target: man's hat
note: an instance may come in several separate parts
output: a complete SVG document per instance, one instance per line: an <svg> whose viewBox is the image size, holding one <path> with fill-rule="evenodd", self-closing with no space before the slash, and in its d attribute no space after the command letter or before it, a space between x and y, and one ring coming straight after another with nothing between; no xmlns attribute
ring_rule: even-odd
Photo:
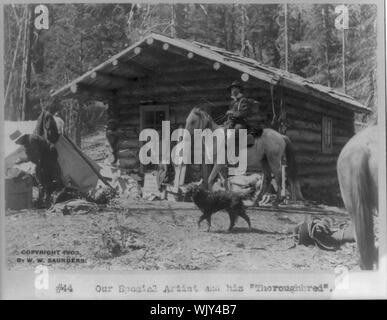
<svg viewBox="0 0 387 320"><path fill-rule="evenodd" d="M240 89L242 91L243 91L243 87L242 83L238 80L234 80L236 81L233 81L231 85L227 87L229 88L226 89L231 90L231 88L236 87Z"/></svg>
<svg viewBox="0 0 387 320"><path fill-rule="evenodd" d="M26 134L22 134L19 130L14 131L12 134L9 135L9 136L11 140L17 144L21 144L22 138L27 135Z"/></svg>

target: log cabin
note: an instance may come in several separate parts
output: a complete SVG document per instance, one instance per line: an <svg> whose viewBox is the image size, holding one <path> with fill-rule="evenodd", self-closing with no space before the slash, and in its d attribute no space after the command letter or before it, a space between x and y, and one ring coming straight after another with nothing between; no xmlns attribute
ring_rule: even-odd
<svg viewBox="0 0 387 320"><path fill-rule="evenodd" d="M115 55L52 94L63 99L75 98L81 101L90 100L102 101L108 104L108 115L119 122L119 165L127 170L146 169L139 163L138 152L141 145L138 138L141 130L145 128L160 129L162 120L169 120L173 129L184 126L186 118L192 108L199 106L206 109L214 119L221 119L229 107L230 97L227 88L232 81L239 80L243 81L246 96L259 101L259 108L252 110L251 119L262 122L288 136L295 145L301 188L305 198L327 203L333 203L340 198L336 169L336 161L343 146L355 134L354 113L371 113L371 109L365 106L344 93L310 81L297 75L278 69L264 65L256 61L222 49L198 42L172 38L158 34L150 34L145 38ZM204 167L199 170L199 174L209 174Z"/></svg>

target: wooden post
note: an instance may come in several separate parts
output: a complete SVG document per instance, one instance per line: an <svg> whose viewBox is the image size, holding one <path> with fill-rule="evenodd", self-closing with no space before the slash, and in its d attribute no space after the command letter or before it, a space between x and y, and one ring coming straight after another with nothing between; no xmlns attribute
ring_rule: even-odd
<svg viewBox="0 0 387 320"><path fill-rule="evenodd" d="M175 14L176 9L175 8L175 4L171 4L171 29L170 27L171 33L171 37L174 38L176 37L176 20L175 16L176 12Z"/></svg>
<svg viewBox="0 0 387 320"><path fill-rule="evenodd" d="M284 4L284 21L285 19L284 27L285 31L284 29L285 48L285 70L288 71L288 19L287 4Z"/></svg>
<svg viewBox="0 0 387 320"><path fill-rule="evenodd" d="M286 195L286 165L282 165L281 167L282 171L281 170L282 175L281 196L285 197Z"/></svg>
<svg viewBox="0 0 387 320"><path fill-rule="evenodd" d="M343 81L343 92L346 93L346 78L345 61L345 36L346 32L344 31L346 30L343 26L342 35L342 63Z"/></svg>
<svg viewBox="0 0 387 320"><path fill-rule="evenodd" d="M325 62L326 66L327 78L327 86L329 87L333 86L331 84L331 79L329 63L329 46L327 38L326 40L324 52ZM327 23L328 19L328 12L325 11L325 8L322 8L322 17L323 27L327 37L328 29Z"/></svg>
<svg viewBox="0 0 387 320"><path fill-rule="evenodd" d="M177 191L179 187L179 186L183 185L185 181L186 165L184 164L179 165L175 166L175 170L174 187Z"/></svg>
<svg viewBox="0 0 387 320"><path fill-rule="evenodd" d="M78 147L81 147L81 117L80 113L82 104L83 103L81 100L75 99L70 99L68 102L68 109L66 117L66 124L68 136L74 141Z"/></svg>
<svg viewBox="0 0 387 320"><path fill-rule="evenodd" d="M245 36L246 30L246 20L245 9L243 5L243 4L240 5L241 11L241 32L241 50L240 52L241 56L245 56L245 52L246 46L245 47L246 34Z"/></svg>
<svg viewBox="0 0 387 320"><path fill-rule="evenodd" d="M79 104L78 112L76 114L76 133L75 131L76 136L76 140L75 140L77 145L81 148L81 144L82 124L82 110L83 104Z"/></svg>
<svg viewBox="0 0 387 320"><path fill-rule="evenodd" d="M81 148L81 144L82 126L82 120L83 122L82 116L83 110L82 110L85 105L86 102L84 98L80 97L78 97L76 101L77 101L75 110L74 119L74 131L75 141L77 145L77 146Z"/></svg>
<svg viewBox="0 0 387 320"><path fill-rule="evenodd" d="M345 5L340 5L335 7L335 13L336 13L340 14L336 17L335 22L335 26L338 30L342 29L342 78L343 92L346 93L346 80L345 59L345 43L346 31L344 30L348 29L349 20L348 7Z"/></svg>
<svg viewBox="0 0 387 320"><path fill-rule="evenodd" d="M71 98L69 109L69 130L70 138L73 140L75 140L75 131L74 110L76 102L76 100L72 99Z"/></svg>

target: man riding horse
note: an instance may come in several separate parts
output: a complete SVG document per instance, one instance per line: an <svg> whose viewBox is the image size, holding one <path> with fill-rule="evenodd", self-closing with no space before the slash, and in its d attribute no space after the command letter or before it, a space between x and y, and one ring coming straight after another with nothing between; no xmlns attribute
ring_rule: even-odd
<svg viewBox="0 0 387 320"><path fill-rule="evenodd" d="M230 109L226 112L227 120L224 125L230 129L235 129L237 133L239 129L247 129L253 136L248 135L248 139L247 144L249 146L254 144L254 136L259 137L262 134L263 128L255 126L250 123L248 119L253 107L259 108L259 103L252 99L246 98L243 93L243 87L240 81L236 80L228 88L231 93L231 100Z"/></svg>

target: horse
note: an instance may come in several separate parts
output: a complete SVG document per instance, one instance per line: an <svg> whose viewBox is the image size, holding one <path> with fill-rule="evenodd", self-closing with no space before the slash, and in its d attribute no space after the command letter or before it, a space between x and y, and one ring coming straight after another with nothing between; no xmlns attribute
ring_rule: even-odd
<svg viewBox="0 0 387 320"><path fill-rule="evenodd" d="M349 214L354 225L357 244L360 255L360 265L362 269L368 270L372 270L375 262L377 262L377 252L375 242L373 215L378 209L378 133L377 126L371 126L358 133L348 141L342 150L338 158L337 165L338 178L342 197L345 207Z"/></svg>
<svg viewBox="0 0 387 320"><path fill-rule="evenodd" d="M272 180L272 172L277 185L277 196L274 205L277 206L280 202L281 198L282 168L282 158L286 155L287 167L287 175L290 186L292 200L304 199L303 198L297 177L297 166L295 156L294 148L289 138L270 128L264 128L260 137L255 137L254 145L247 148L247 167L255 167L263 171L263 182L260 191L254 200L254 204L258 205L263 196L267 191ZM213 131L219 128L227 130L226 126L221 126L217 124L207 112L200 108L195 107L191 111L186 120L185 128L192 136L195 129L209 129ZM211 190L217 176L226 165L224 164L217 164L216 160L208 179L208 188ZM213 155L216 156L216 147L214 143Z"/></svg>

